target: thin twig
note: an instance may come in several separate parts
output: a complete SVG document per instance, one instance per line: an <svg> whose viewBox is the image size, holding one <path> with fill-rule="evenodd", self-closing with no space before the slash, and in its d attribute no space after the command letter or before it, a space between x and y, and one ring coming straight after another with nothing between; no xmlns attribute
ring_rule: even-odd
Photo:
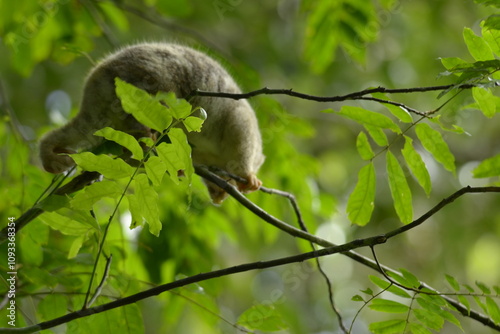
<svg viewBox="0 0 500 334"><path fill-rule="evenodd" d="M401 89L390 89L382 87L372 88L344 95L334 96L316 96L294 91L291 89L271 89L267 87L245 93L235 93L215 92L203 91L198 89L191 92L188 97L198 96L227 98L239 100L240 99L246 99L260 95L285 95L318 102L339 102L349 100L354 100L359 99L369 94L378 93L396 94L407 93L420 92L439 91L451 88L457 85L451 85L420 87ZM460 86L461 89L469 89L477 85L469 84Z"/></svg>
<svg viewBox="0 0 500 334"><path fill-rule="evenodd" d="M297 219L299 225L303 231L309 233L304 221L299 207L295 197L293 194L276 189L272 189L264 187L261 187L259 190L265 193L272 194L284 197L288 199L296 215ZM324 279L327 286L329 301L331 307L337 318L340 327L343 332L347 334L348 330L344 325L342 316L340 312L335 305L333 289L332 284L328 276L321 265L319 258L315 259L320 273ZM310 242L311 247L313 251L316 250L315 243Z"/></svg>
<svg viewBox="0 0 500 334"><path fill-rule="evenodd" d="M110 255L106 260L105 270L102 277L101 281L96 290L93 297L92 298L88 303L86 306L86 308L90 307L101 294L102 290L103 287L107 279L108 278L112 260L112 255Z"/></svg>

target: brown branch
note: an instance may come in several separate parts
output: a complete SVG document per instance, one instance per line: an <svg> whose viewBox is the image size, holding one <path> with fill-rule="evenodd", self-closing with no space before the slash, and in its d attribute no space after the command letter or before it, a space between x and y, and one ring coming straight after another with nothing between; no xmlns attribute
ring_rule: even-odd
<svg viewBox="0 0 500 334"><path fill-rule="evenodd" d="M349 94L336 96L316 96L293 91L292 89L271 89L267 87L245 93L236 93L215 92L203 91L198 89L191 92L186 99L187 100L192 97L198 96L227 98L239 100L240 99L246 99L260 95L285 95L318 102L339 102L349 100L363 99L364 96L375 93L380 93L395 94L421 92L440 91L456 87L462 89L469 89L474 87L477 85L470 84L457 86L456 84L450 84L450 85L419 87L400 89L390 89L382 87L371 88Z"/></svg>
<svg viewBox="0 0 500 334"><path fill-rule="evenodd" d="M296 237L308 236L305 239L311 242L318 239L322 241L321 245L331 245L325 247L335 247L335 245L325 240L303 232L299 234L290 233L294 228L272 216L268 214L250 201L244 196L234 187L226 182L215 174L204 168L197 167L195 169L198 175L202 176L215 183L222 188L260 218L269 223ZM442 209L444 207L466 193L500 192L500 187L472 187L468 186L461 189L443 200L437 205L419 218L411 223L382 235L373 237L377 241L372 243L375 245L384 243L389 239L393 237L418 226ZM450 297L442 295L438 290L421 281L420 285L440 295L458 310L463 316L471 318L493 329L500 330L500 325L495 324L490 318L478 312L469 309L464 305ZM382 271L398 274L398 272L388 267L377 264L377 262L361 255L351 250L340 253L376 271L383 273ZM286 224L289 228L282 226Z"/></svg>
<svg viewBox="0 0 500 334"><path fill-rule="evenodd" d="M296 228L270 215L245 197L233 186L203 166L195 166L196 173L221 187L252 212L265 221L293 236L301 238L327 248L316 251L270 261L250 263L221 270L193 276L185 279L169 283L102 305L74 312L52 320L29 327L13 329L0 329L6 333L30 333L56 326L83 317L133 303L138 301L178 287L209 279L251 270L262 269L306 260L337 253L341 253L366 266L378 271L382 270L389 272L398 273L394 270L378 264L372 260L352 251L357 248L381 244L393 237L418 226L446 206L464 194L469 193L500 192L500 187L480 187L476 188L468 187L463 188L443 200L437 205L412 223L379 236L356 240L342 245L337 245ZM486 316L472 310L468 310L466 306L447 296L442 296L461 313L491 328L500 330L500 326L496 325ZM56 193L69 192L78 190L99 177L97 172L85 172L60 189ZM439 294L439 292L421 281L422 286ZM44 210L38 209L40 214Z"/></svg>
<svg viewBox="0 0 500 334"><path fill-rule="evenodd" d="M104 304L90 308L79 310L51 320L27 327L21 328L0 328L0 333L33 333L42 330L47 329L81 318L113 309L123 306L135 303L139 301L179 287L211 279L254 270L259 270L294 263L301 262L315 258L345 252L356 248L374 245L384 241L377 237L372 237L360 240L356 240L339 246L330 247L315 251L268 261L261 261L239 265L206 273L202 273L172 282L160 285L156 287Z"/></svg>
<svg viewBox="0 0 500 334"><path fill-rule="evenodd" d="M465 194L470 193L500 193L500 187L495 186L485 187L473 187L467 186L462 188L446 198L441 201L437 205L417 219L410 223L394 230L384 234L384 236L388 239L398 235L416 227L420 225L447 205L453 202L457 199Z"/></svg>

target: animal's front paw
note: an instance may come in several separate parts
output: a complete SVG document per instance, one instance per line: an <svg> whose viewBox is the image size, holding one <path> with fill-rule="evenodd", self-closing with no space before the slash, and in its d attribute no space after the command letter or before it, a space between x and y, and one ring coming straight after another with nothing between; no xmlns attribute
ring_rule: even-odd
<svg viewBox="0 0 500 334"><path fill-rule="evenodd" d="M247 180L247 183L239 183L238 181L238 187L239 191L246 193L252 192L257 190L262 186L262 182L257 178L255 174L251 174L248 176L244 178Z"/></svg>

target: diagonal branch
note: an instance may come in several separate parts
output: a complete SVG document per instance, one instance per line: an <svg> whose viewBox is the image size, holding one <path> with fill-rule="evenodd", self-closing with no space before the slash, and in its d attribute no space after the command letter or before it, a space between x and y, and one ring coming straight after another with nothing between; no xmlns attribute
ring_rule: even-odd
<svg viewBox="0 0 500 334"><path fill-rule="evenodd" d="M0 328L0 333L33 333L42 330L51 328L74 320L134 303L170 290L191 284L211 279L254 270L259 270L294 263L301 262L315 258L348 251L356 248L375 245L383 241L378 236L364 239L352 241L343 245L335 246L293 256L267 261L261 261L239 265L192 276L172 282L160 285L133 295L129 296L101 305L69 313L65 315L51 320L27 327L21 328Z"/></svg>

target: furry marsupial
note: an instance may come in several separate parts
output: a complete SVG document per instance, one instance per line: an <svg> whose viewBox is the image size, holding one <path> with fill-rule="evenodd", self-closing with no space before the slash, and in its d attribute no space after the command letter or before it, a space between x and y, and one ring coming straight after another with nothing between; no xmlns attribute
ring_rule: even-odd
<svg viewBox="0 0 500 334"><path fill-rule="evenodd" d="M45 170L52 173L61 173L74 166L74 161L67 154L97 146L102 141L101 137L93 136L94 132L105 127L109 127L132 134L137 138L151 134L151 130L141 124L123 110L115 91L115 77L153 94L160 92L174 92L178 98L183 98L196 89L216 92L241 93L240 89L232 78L222 66L210 57L189 47L166 43L143 43L124 48L105 58L93 68L86 80L79 113L67 124L45 135L40 141L40 157ZM189 101L195 107L199 106L206 110L207 116L200 133L192 132L186 133L191 146L193 163L216 167L246 179L247 183L237 183L239 189L246 192L257 190L262 183L255 175L264 161L261 137L255 113L247 101L210 97L195 97ZM224 190L212 183L206 182L213 203L221 203L227 196Z"/></svg>

